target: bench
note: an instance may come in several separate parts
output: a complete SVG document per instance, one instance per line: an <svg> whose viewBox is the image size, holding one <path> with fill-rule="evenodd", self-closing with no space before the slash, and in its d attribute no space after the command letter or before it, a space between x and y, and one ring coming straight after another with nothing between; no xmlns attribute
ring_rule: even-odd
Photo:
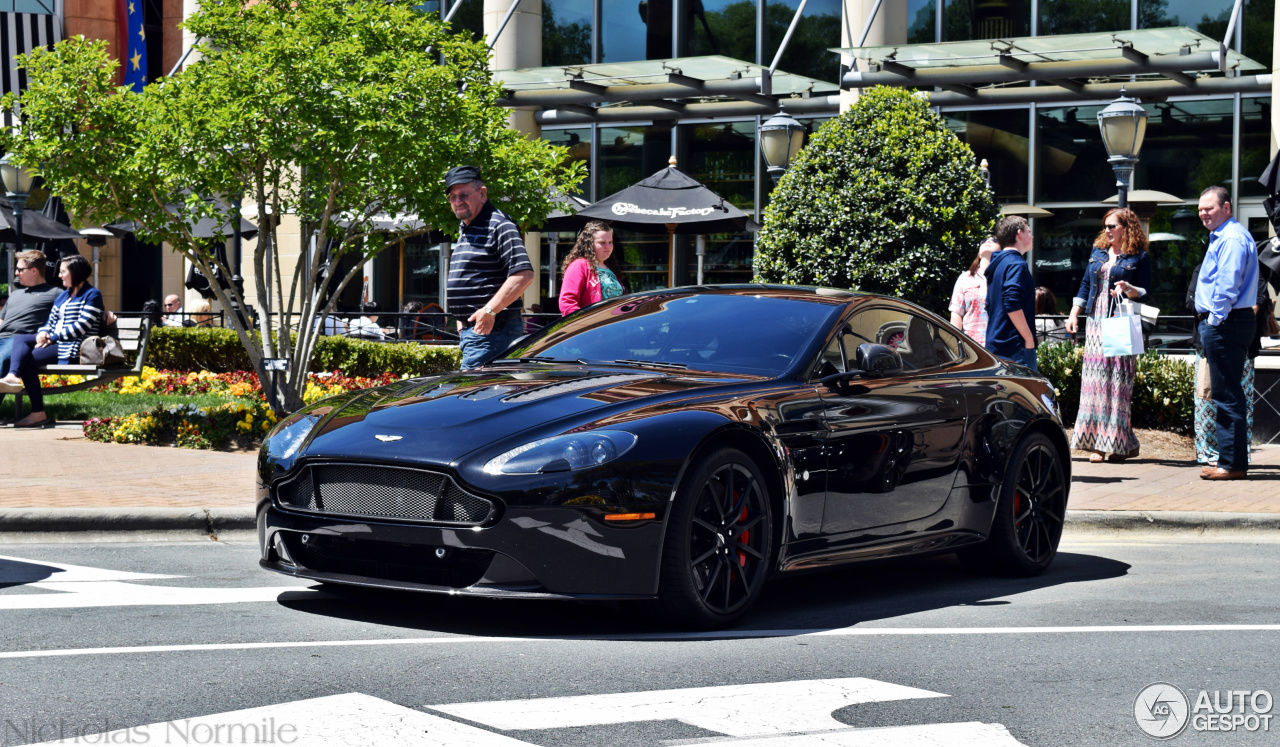
<svg viewBox="0 0 1280 747"><path fill-rule="evenodd" d="M136 356L133 366L112 366L106 367L88 364L53 364L41 367L38 372L42 374L79 375L89 377L83 382L53 387L41 387L44 394L68 393L88 389L119 378L140 376L146 361L148 344L152 326L151 318L117 316L118 339L123 350ZM26 389L15 394L14 417L15 421L22 417L22 399Z"/></svg>

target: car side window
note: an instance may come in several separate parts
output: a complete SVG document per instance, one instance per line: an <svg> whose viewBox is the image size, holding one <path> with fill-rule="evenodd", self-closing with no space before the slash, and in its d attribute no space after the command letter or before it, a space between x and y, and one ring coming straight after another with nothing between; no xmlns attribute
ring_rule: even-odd
<svg viewBox="0 0 1280 747"><path fill-rule="evenodd" d="M930 369L949 364L962 358L958 340L924 317L906 311L888 307L878 307L860 311L848 323L853 338L849 342L854 350L857 344L868 341L887 346L898 352L903 361L904 369L909 371Z"/></svg>

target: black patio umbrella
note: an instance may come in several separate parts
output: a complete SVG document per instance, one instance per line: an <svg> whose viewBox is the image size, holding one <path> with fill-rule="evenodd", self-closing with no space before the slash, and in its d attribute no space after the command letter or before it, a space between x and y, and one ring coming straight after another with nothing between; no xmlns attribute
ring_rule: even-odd
<svg viewBox="0 0 1280 747"><path fill-rule="evenodd" d="M760 226L745 213L699 182L678 169L673 155L667 168L580 211L576 217L609 221L614 227L645 233L667 234L669 246L669 284L674 282L674 234L709 234L760 230Z"/></svg>
<svg viewBox="0 0 1280 747"><path fill-rule="evenodd" d="M197 239L211 239L218 235L219 224L214 218L204 218L191 225L192 236ZM130 220L106 225L105 228L122 237L131 233L135 233L141 228L141 224L136 221ZM249 239L255 237L258 232L257 226L240 217L240 228L242 238ZM220 233L226 237L231 237L233 233L233 228L230 218L220 224Z"/></svg>
<svg viewBox="0 0 1280 747"><path fill-rule="evenodd" d="M582 216L580 212L592 204L579 197L571 195L556 195L555 200L556 208L538 225L529 227L529 230L545 232L566 232L577 233L591 218Z"/></svg>
<svg viewBox="0 0 1280 747"><path fill-rule="evenodd" d="M24 210L22 217L24 239L35 239L49 241L68 239L72 240L82 238L80 234L69 226L46 216L37 210ZM16 241L16 220L8 200L2 200L0 204L0 240L11 242Z"/></svg>

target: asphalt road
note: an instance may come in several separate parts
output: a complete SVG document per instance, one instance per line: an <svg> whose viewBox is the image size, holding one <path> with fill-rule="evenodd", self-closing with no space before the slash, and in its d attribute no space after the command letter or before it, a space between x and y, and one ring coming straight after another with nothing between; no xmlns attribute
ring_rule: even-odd
<svg viewBox="0 0 1280 747"><path fill-rule="evenodd" d="M252 544L0 545L0 735L0 746L82 736L80 744L243 744L270 737L278 744L566 745L592 747L704 744L767 747L810 745L1151 745L1133 716L1137 700L1153 730L1179 721L1178 703L1169 689L1138 694L1155 682L1169 683L1187 697L1188 725L1172 744L1213 745L1280 744L1270 693L1280 696L1280 537L1257 533L1221 533L1208 538L1176 533L1074 533L1048 574L1028 581L969 576L950 555L773 582L757 611L738 629L708 636L670 632L630 607L451 599L398 594L341 598L259 569ZM1225 722L1233 732L1200 730Z"/></svg>

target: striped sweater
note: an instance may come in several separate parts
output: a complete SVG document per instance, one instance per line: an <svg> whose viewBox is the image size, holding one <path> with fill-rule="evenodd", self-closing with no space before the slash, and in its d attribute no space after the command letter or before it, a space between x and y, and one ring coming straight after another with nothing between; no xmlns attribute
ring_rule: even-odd
<svg viewBox="0 0 1280 747"><path fill-rule="evenodd" d="M98 333L104 308L102 295L96 288L86 284L77 296L72 297L70 291L63 291L55 301L48 320L39 330L46 333L58 346L58 358L60 363L69 363L78 364L80 343L84 338Z"/></svg>

